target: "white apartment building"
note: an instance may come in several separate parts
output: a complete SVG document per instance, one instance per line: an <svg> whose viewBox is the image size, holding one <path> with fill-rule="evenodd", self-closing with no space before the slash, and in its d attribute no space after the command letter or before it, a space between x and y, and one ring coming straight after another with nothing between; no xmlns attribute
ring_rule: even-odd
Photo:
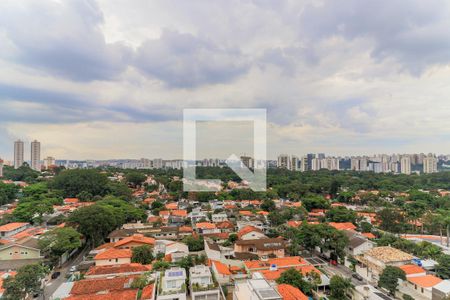
<svg viewBox="0 0 450 300"><path fill-rule="evenodd" d="M406 155L407 156L402 156L400 160L400 173L409 175L410 173L411 175L411 160L410 156Z"/></svg>
<svg viewBox="0 0 450 300"><path fill-rule="evenodd" d="M430 154L428 156L423 159L423 173L427 174L428 173L436 173L437 171L437 159L434 155Z"/></svg>
<svg viewBox="0 0 450 300"><path fill-rule="evenodd" d="M197 265L190 268L189 271L190 290L191 298L193 300L219 300L220 294L218 283L214 281L210 270L207 266L203 265Z"/></svg>
<svg viewBox="0 0 450 300"><path fill-rule="evenodd" d="M277 162L277 166L278 168L291 169L291 160L288 154L282 154L278 156Z"/></svg>
<svg viewBox="0 0 450 300"><path fill-rule="evenodd" d="M172 267L164 272L158 287L157 294L157 300L186 300L186 273L184 268Z"/></svg>
<svg viewBox="0 0 450 300"><path fill-rule="evenodd" d="M255 279L250 279L243 281L236 281L235 285L235 289L233 293L233 300L281 300L283 299L276 289L269 284L258 272L254 274Z"/></svg>
<svg viewBox="0 0 450 300"><path fill-rule="evenodd" d="M291 170L293 171L297 171L299 170L299 166L300 162L298 157L294 155L292 155L291 160Z"/></svg>
<svg viewBox="0 0 450 300"><path fill-rule="evenodd" d="M40 155L41 151L41 146L39 141L35 140L31 142L31 168L36 171L40 171L41 169Z"/></svg>
<svg viewBox="0 0 450 300"><path fill-rule="evenodd" d="M14 168L17 169L23 165L24 161L24 142L20 140L18 140L14 142Z"/></svg>
<svg viewBox="0 0 450 300"><path fill-rule="evenodd" d="M320 160L320 168L322 169L335 170L339 170L340 166L339 165L339 158L332 157L328 157Z"/></svg>
<svg viewBox="0 0 450 300"><path fill-rule="evenodd" d="M317 158L312 158L311 163L311 170L316 171L321 169L321 159Z"/></svg>

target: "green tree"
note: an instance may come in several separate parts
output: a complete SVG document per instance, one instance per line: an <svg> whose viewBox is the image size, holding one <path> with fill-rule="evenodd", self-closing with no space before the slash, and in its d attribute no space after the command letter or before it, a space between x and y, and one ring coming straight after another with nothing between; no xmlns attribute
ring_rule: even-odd
<svg viewBox="0 0 450 300"><path fill-rule="evenodd" d="M276 210L276 206L274 201L270 199L266 199L262 201L261 208L262 210L270 212Z"/></svg>
<svg viewBox="0 0 450 300"><path fill-rule="evenodd" d="M437 260L438 264L436 268L436 274L440 277L444 279L450 279L450 255L444 254L442 254Z"/></svg>
<svg viewBox="0 0 450 300"><path fill-rule="evenodd" d="M193 236L189 236L183 239L183 243L185 243L188 247L190 252L191 251L199 251L204 250L204 242L202 237L199 237L197 238Z"/></svg>
<svg viewBox="0 0 450 300"><path fill-rule="evenodd" d="M147 178L146 175L140 172L136 171L133 171L126 174L126 179L128 183L135 187L137 186L141 186L142 184L146 179Z"/></svg>
<svg viewBox="0 0 450 300"><path fill-rule="evenodd" d="M171 265L167 262L163 261L155 261L157 262L153 263L152 268L153 271L163 271L169 268L170 266Z"/></svg>
<svg viewBox="0 0 450 300"><path fill-rule="evenodd" d="M406 276L405 272L401 269L397 267L391 266L386 266L381 275L380 276L378 284L379 286L384 288L388 290L389 291L391 295L395 295L395 293L398 287L398 281L399 279L406 280Z"/></svg>
<svg viewBox="0 0 450 300"><path fill-rule="evenodd" d="M291 268L286 271L284 271L276 281L279 284L289 284L298 288L303 292L306 294L310 294L312 290L313 286L311 283L304 279L304 277L301 272L293 268Z"/></svg>
<svg viewBox="0 0 450 300"><path fill-rule="evenodd" d="M38 224L42 223L42 218L44 214L48 214L53 213L53 204L48 200L41 201L34 201L26 202L20 201L16 208L13 212L13 216L16 221L25 222L30 222Z"/></svg>
<svg viewBox="0 0 450 300"><path fill-rule="evenodd" d="M72 213L69 217L69 222L74 223L77 227L78 231L84 235L93 245L97 245L112 231L121 224L119 224L113 208L95 204L90 206L80 208Z"/></svg>
<svg viewBox="0 0 450 300"><path fill-rule="evenodd" d="M152 248L148 245L141 245L143 246L134 247L132 250L132 262L137 263L146 264L150 264L153 260L154 259L153 252Z"/></svg>
<svg viewBox="0 0 450 300"><path fill-rule="evenodd" d="M2 182L0 182L0 205L8 204L14 201L14 200L19 189L15 184L6 184Z"/></svg>
<svg viewBox="0 0 450 300"><path fill-rule="evenodd" d="M48 268L40 264L30 264L22 267L18 269L15 277L9 278L4 286L5 290L3 297L6 299L25 299L26 294L32 294L41 293L41 288L40 290L42 280L48 272Z"/></svg>
<svg viewBox="0 0 450 300"><path fill-rule="evenodd" d="M339 300L348 299L347 295L354 287L352 284L350 279L341 277L342 276L334 275L330 280L330 299L333 300Z"/></svg>
<svg viewBox="0 0 450 300"><path fill-rule="evenodd" d="M58 189L62 191L64 197L75 197L83 192L87 192L94 196L98 195L103 196L108 193L108 187L109 181L106 175L101 173L96 170L74 169L76 170L66 170L54 177L51 187Z"/></svg>
<svg viewBox="0 0 450 300"><path fill-rule="evenodd" d="M64 253L73 251L81 246L81 234L71 227L62 227L53 229L43 234L39 239L38 243L39 247L44 253L46 252L50 254L54 258L58 258Z"/></svg>
<svg viewBox="0 0 450 300"><path fill-rule="evenodd" d="M347 209L346 207L334 207L327 211L326 216L327 220L330 222L348 222L355 223L356 221L357 216L355 211Z"/></svg>

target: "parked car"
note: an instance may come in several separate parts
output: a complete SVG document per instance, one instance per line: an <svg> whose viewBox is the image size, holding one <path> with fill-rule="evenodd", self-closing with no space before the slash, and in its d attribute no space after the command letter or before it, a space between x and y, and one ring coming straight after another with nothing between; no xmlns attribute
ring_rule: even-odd
<svg viewBox="0 0 450 300"><path fill-rule="evenodd" d="M352 277L358 280L359 281L363 281L363 280L362 276L356 273L354 273L353 272Z"/></svg>
<svg viewBox="0 0 450 300"><path fill-rule="evenodd" d="M77 268L76 266L71 266L69 271L71 272L75 272Z"/></svg>
<svg viewBox="0 0 450 300"><path fill-rule="evenodd" d="M54 279L58 278L61 274L61 272L57 271L58 272L54 272L51 276L52 279Z"/></svg>

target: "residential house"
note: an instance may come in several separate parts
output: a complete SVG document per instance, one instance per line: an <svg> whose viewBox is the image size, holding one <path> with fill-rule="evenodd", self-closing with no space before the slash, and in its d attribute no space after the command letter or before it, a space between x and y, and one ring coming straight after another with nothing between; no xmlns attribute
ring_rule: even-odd
<svg viewBox="0 0 450 300"><path fill-rule="evenodd" d="M161 279L158 289L157 294L157 300L186 300L186 273L184 268L172 267L164 272Z"/></svg>
<svg viewBox="0 0 450 300"><path fill-rule="evenodd" d="M95 264L97 266L114 265L127 264L131 263L131 261L132 253L130 249L122 249L110 248L105 250L104 250L96 255L94 258Z"/></svg>
<svg viewBox="0 0 450 300"><path fill-rule="evenodd" d="M432 300L441 300L448 299L448 298L450 295L450 280L443 280L443 281L432 287Z"/></svg>
<svg viewBox="0 0 450 300"><path fill-rule="evenodd" d="M36 263L40 261L44 258L41 254L40 250L38 246L38 239L33 237L26 237L19 240L0 246L0 270L6 270L17 269L27 264Z"/></svg>
<svg viewBox="0 0 450 300"><path fill-rule="evenodd" d="M372 283L376 283L378 280L380 275L386 266L395 266L399 267L403 265L409 264L413 258L413 256L407 253L392 247L388 246L381 247L376 247L364 252L363 254L355 256L359 263L356 266L356 270L358 274L365 278Z"/></svg>
<svg viewBox="0 0 450 300"><path fill-rule="evenodd" d="M114 244L114 248L121 249L132 249L132 248L145 245L153 247L155 244L155 240L154 238L146 237L142 234L134 234L130 236L118 241Z"/></svg>
<svg viewBox="0 0 450 300"><path fill-rule="evenodd" d="M249 225L244 227L238 231L237 235L240 240L247 240L258 239L267 238L266 234L265 236L261 229L259 229L253 226L251 226Z"/></svg>
<svg viewBox="0 0 450 300"><path fill-rule="evenodd" d="M200 222L195 224L196 228L197 231L201 234L205 234L220 233L220 231L221 230L217 229L216 224L208 222Z"/></svg>
<svg viewBox="0 0 450 300"><path fill-rule="evenodd" d="M354 256L360 255L374 247L374 243L358 233L354 231L350 230L345 230L344 232L347 236L349 240L349 242L345 248L346 256L345 266L349 267L351 263L348 259L351 257L356 257Z"/></svg>
<svg viewBox="0 0 450 300"><path fill-rule="evenodd" d="M283 300L283 298L277 290L268 283L265 279L261 278L255 278L242 281L235 281L235 288L233 294L233 300Z"/></svg>
<svg viewBox="0 0 450 300"><path fill-rule="evenodd" d="M10 237L30 227L31 226L29 223L21 222L12 222L14 223L10 223L0 226L0 238L3 239Z"/></svg>
<svg viewBox="0 0 450 300"><path fill-rule="evenodd" d="M213 277L210 270L207 266L201 265L197 265L189 269L190 296L192 300L219 300L220 294L218 283L214 281Z"/></svg>
<svg viewBox="0 0 450 300"><path fill-rule="evenodd" d="M261 238L263 239L243 240L237 240L234 245L234 253L249 253L258 255L258 257L263 258L267 258L270 256L280 257L284 257L285 253L286 242L280 238Z"/></svg>
<svg viewBox="0 0 450 300"><path fill-rule="evenodd" d="M219 213L215 214L212 214L211 218L213 223L217 223L226 221L227 220L228 220L227 214L225 213Z"/></svg>
<svg viewBox="0 0 450 300"><path fill-rule="evenodd" d="M277 286L278 293L282 296L283 300L309 300L309 297L307 296L299 289L291 285L287 284L281 284Z"/></svg>

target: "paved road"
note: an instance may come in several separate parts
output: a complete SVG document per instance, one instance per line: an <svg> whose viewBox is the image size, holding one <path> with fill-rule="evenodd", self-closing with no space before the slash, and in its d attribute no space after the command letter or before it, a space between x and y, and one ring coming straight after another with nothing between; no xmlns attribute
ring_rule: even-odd
<svg viewBox="0 0 450 300"><path fill-rule="evenodd" d="M47 300L59 287L62 283L66 282L66 276L69 272L70 268L77 265L83 260L83 256L89 252L89 248L85 248L73 259L65 263L61 268L55 269L55 271L61 272L61 275L57 278L53 280L49 279L51 280L45 284L44 293L43 297L38 298L40 299Z"/></svg>
<svg viewBox="0 0 450 300"><path fill-rule="evenodd" d="M329 265L327 265L323 267L325 271L329 273L331 278L334 275L338 275L345 278L350 278L354 286L364 285L368 282L364 279L360 281L352 277L352 276L354 272L348 268L342 265L336 265L336 266L328 264Z"/></svg>

